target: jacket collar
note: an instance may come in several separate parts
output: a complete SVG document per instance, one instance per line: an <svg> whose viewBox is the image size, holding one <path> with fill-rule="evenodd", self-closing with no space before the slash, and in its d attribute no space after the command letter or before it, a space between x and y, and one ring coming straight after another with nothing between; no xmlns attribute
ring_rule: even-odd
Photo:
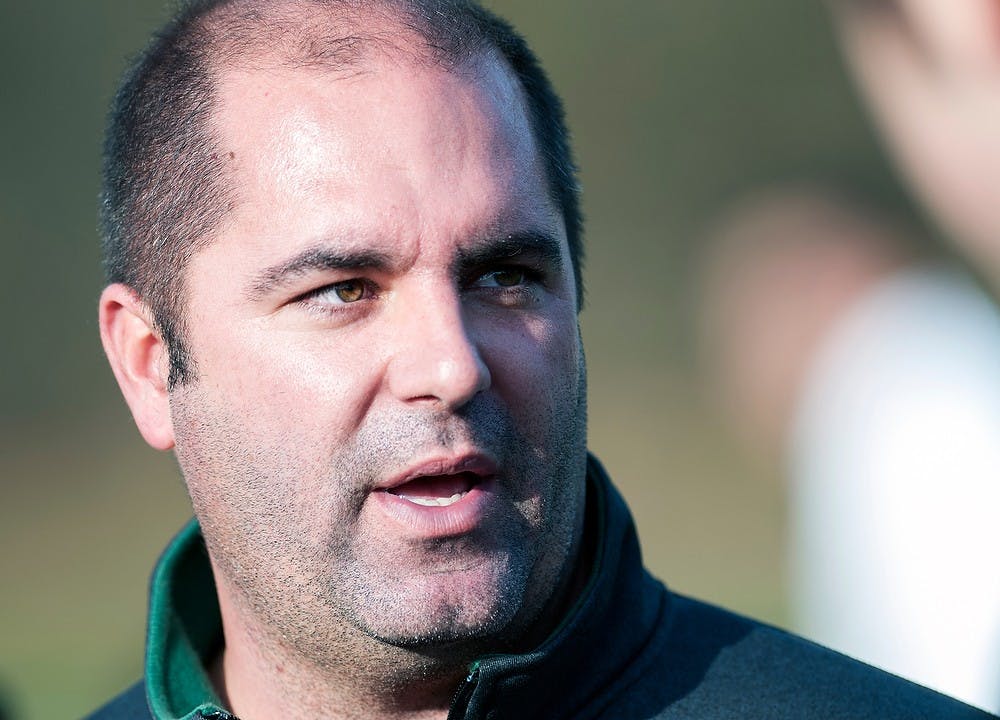
<svg viewBox="0 0 1000 720"><path fill-rule="evenodd" d="M595 457L587 457L589 533L595 533L594 560L586 586L572 608L548 638L534 650L523 654L497 654L483 657L471 665L469 677L457 694L449 718L524 717L575 717L595 711L646 669L636 659L664 641L667 624L660 621L668 610L669 596L664 587L644 571L633 521L627 507ZM222 646L221 618L207 552L197 523L193 519L167 547L151 579L146 659L146 684L149 706L156 720L226 717L205 668Z"/></svg>
<svg viewBox="0 0 1000 720"><path fill-rule="evenodd" d="M191 520L170 543L160 559L151 579L145 667L147 698L152 715L157 720L174 720L203 717L220 717L221 704L205 669L222 646L221 616L208 556L197 521Z"/></svg>
<svg viewBox="0 0 1000 720"><path fill-rule="evenodd" d="M474 663L449 717L455 719L524 717L553 718L597 715L602 706L648 669L640 657L651 657L666 639L668 624L661 620L669 610L669 593L643 569L637 536L629 510L595 457L588 456L588 502L594 501L591 532L597 533L594 564L587 585L565 619L536 650L523 654L489 656Z"/></svg>

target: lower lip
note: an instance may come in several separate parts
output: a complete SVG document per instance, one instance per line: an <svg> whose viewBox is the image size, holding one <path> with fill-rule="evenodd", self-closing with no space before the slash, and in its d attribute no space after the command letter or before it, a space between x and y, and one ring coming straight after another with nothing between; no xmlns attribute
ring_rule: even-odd
<svg viewBox="0 0 1000 720"><path fill-rule="evenodd" d="M477 483L459 500L449 506L427 506L419 505L386 491L376 491L370 496L381 511L396 524L401 526L411 534L424 539L437 539L462 535L471 532L479 526L485 516L489 503L494 497L494 480L490 478Z"/></svg>

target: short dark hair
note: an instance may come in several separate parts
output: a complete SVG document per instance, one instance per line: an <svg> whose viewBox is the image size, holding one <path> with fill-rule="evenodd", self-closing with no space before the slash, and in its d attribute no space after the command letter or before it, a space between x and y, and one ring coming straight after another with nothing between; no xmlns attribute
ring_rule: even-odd
<svg viewBox="0 0 1000 720"><path fill-rule="evenodd" d="M471 0L375 0L187 0L126 71L110 111L105 140L100 219L104 268L108 281L130 285L146 305L169 351L171 387L189 377L192 363L184 336L184 271L194 253L211 242L210 235L233 206L235 194L227 175L227 165L211 132L210 117L217 103L214 70L240 60L241 54L267 47L261 36L287 38L304 28L283 23L279 7L337 8L350 33L329 38L340 26L308 27L309 38L295 40L294 65L343 63L354 45L374 38L358 36L355 20L363 11L389 11L420 38L429 58L454 66L483 52L496 51L512 69L524 92L530 121L545 169L551 198L562 211L578 294L582 304L582 221L577 178L562 104L534 53L510 24Z"/></svg>

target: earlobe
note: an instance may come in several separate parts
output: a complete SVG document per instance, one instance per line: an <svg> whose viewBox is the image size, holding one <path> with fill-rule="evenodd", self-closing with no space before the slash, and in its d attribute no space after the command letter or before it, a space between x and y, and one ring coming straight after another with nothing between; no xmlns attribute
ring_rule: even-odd
<svg viewBox="0 0 1000 720"><path fill-rule="evenodd" d="M168 356L167 347L157 331L151 313L146 305L130 287L117 283L110 285L102 292L99 303L99 324L102 343L114 374L139 430L146 442L156 449L169 450L174 446L174 440L168 394Z"/></svg>

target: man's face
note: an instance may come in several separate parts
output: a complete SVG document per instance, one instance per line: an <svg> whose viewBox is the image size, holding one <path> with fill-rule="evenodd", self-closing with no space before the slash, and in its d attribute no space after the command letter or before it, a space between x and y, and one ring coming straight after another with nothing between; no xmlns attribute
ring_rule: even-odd
<svg viewBox="0 0 1000 720"><path fill-rule="evenodd" d="M576 319L576 294L562 219L552 203L516 82L499 61L487 58L456 72L400 60L370 61L360 72L343 78L301 69L225 73L216 128L239 195L219 238L193 258L186 277L186 321L196 377L170 396L176 450L220 580L242 610L290 646L321 659L348 637L374 637L394 644L424 646L475 640L524 631L566 575L582 523L585 451L585 375Z"/></svg>

